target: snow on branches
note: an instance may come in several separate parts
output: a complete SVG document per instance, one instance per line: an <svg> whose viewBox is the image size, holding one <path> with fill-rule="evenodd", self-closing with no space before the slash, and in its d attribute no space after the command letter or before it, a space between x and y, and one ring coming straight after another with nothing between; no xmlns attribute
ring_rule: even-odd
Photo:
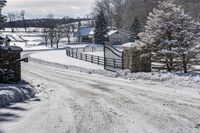
<svg viewBox="0 0 200 133"><path fill-rule="evenodd" d="M156 57L165 60L168 71L171 71L175 69L183 69L185 73L186 72L188 71L189 64L190 64L192 60L196 58L198 53L199 53L200 33L200 24L196 22L187 14L184 11L181 7L174 4L172 0L168 0L159 3L158 8L153 10L153 12L149 14L145 28L145 31L141 33L139 35L142 41L147 43L150 50L154 55ZM178 62L179 60L179 65L174 62Z"/></svg>

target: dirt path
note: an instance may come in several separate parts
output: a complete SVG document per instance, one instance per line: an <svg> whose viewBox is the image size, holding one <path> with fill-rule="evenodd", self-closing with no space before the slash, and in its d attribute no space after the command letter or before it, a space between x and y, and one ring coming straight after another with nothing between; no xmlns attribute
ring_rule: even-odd
<svg viewBox="0 0 200 133"><path fill-rule="evenodd" d="M159 133L200 133L200 96L198 93L189 91L190 88L181 88L181 92L178 87L168 87L156 82L144 81L131 81L119 79L115 79L92 75L84 74L50 68L37 64L31 63L23 65L23 78L31 82L38 90L37 98L26 102L27 103L22 103L0 110L1 115L10 118L6 121L0 120L0 133L81 133Z"/></svg>

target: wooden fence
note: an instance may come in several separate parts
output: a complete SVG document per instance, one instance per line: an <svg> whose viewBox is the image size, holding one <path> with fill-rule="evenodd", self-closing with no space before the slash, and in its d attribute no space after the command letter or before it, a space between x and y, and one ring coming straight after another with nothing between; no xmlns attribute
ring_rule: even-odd
<svg viewBox="0 0 200 133"><path fill-rule="evenodd" d="M67 49L66 51L66 55L70 57L74 58L88 62L93 63L95 64L104 66L105 65L104 62L107 62L106 66L110 66L108 67L113 68L113 71L120 69L120 71L123 67L122 62L122 60L118 59L105 58L100 56L90 55L92 54L87 54L79 52L78 52L77 48L76 50L72 49Z"/></svg>

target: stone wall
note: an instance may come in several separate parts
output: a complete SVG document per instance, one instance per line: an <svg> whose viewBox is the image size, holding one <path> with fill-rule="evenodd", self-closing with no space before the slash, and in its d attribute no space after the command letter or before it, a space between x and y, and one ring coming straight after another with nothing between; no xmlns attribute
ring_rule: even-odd
<svg viewBox="0 0 200 133"><path fill-rule="evenodd" d="M125 48L123 54L123 63L124 69L128 69L132 72L151 72L151 59L148 55L147 57L147 52L133 48Z"/></svg>

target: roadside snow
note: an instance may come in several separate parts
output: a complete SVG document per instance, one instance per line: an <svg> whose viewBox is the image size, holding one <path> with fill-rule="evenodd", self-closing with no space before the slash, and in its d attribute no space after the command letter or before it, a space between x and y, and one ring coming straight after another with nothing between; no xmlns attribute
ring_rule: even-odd
<svg viewBox="0 0 200 133"><path fill-rule="evenodd" d="M34 59L31 60L36 59L43 60L47 62L52 62L52 64L55 63L53 64L57 63L62 65L66 65L68 67L75 67L87 69L92 69L96 70L97 69L101 69L102 71L103 67L104 66L101 66L94 64L84 61L80 60L70 57L69 58L66 54L66 51L64 50L59 50L54 51L49 51L36 53L31 55L30 57Z"/></svg>
<svg viewBox="0 0 200 133"><path fill-rule="evenodd" d="M9 105L11 103L16 102L20 102L30 98L34 96L35 94L35 92L33 88L29 83L25 82L21 82L17 84L0 84L0 107L3 107Z"/></svg>
<svg viewBox="0 0 200 133"><path fill-rule="evenodd" d="M145 80L161 82L164 84L173 86L173 85L185 87L189 87L199 89L200 83L200 74L196 73L183 74L171 73L154 72L148 73L141 73L143 72L137 73L132 73L128 70L121 70L115 73L103 69L103 66L100 66L83 61L83 62L79 60L61 55L59 57L60 52L58 51L49 51L51 52L46 52L42 53L34 54L31 56L30 61L41 64L57 68L66 69L74 71L83 72L83 73L92 74L102 75L108 77L117 78L121 78L129 80ZM55 54L50 54L53 53ZM52 58L55 57L57 58Z"/></svg>

